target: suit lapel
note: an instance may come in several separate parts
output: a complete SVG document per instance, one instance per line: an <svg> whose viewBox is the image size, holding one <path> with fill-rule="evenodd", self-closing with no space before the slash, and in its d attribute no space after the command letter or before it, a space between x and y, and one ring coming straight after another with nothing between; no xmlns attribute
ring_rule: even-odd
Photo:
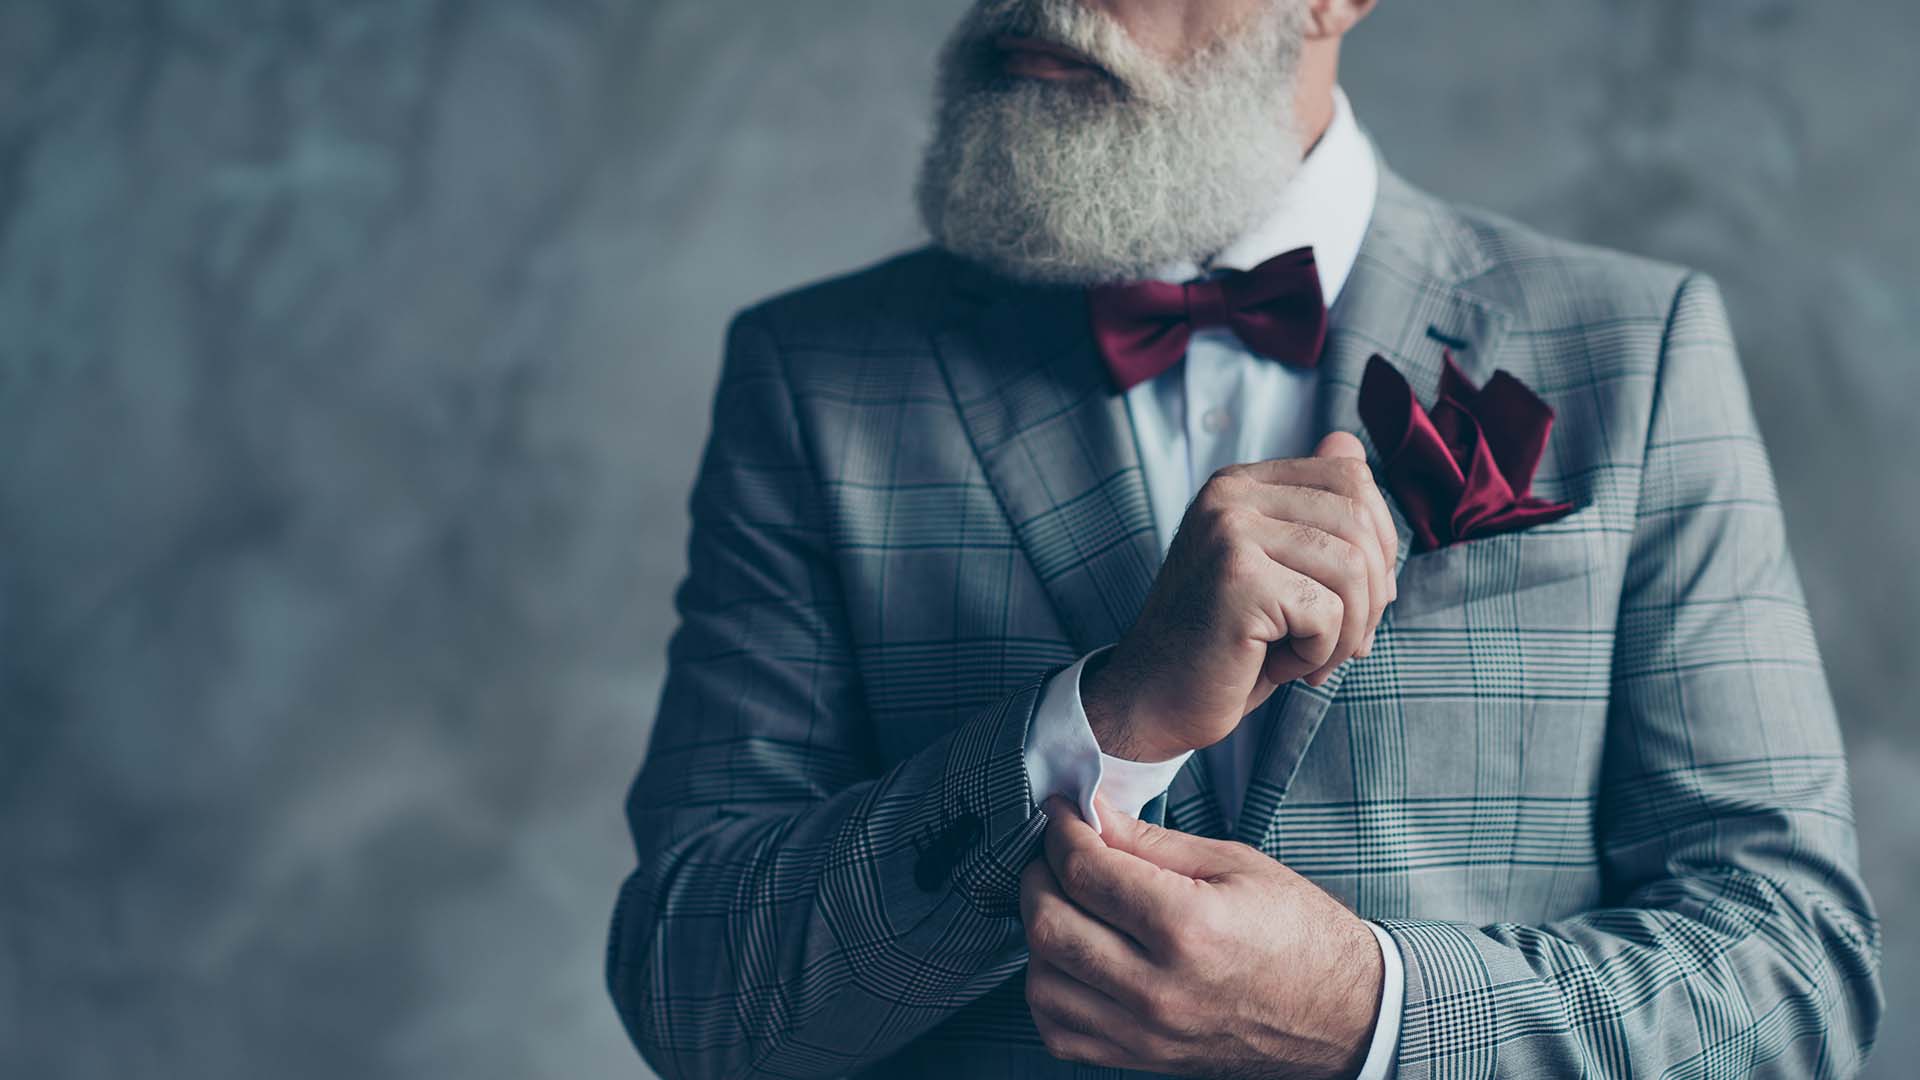
<svg viewBox="0 0 1920 1080"><path fill-rule="evenodd" d="M1315 407L1316 439L1336 429L1358 434L1377 476L1383 472L1381 458L1358 416L1358 389L1368 358L1379 352L1406 377L1423 403L1434 400L1447 348L1477 381L1485 378L1511 321L1506 311L1462 287L1488 267L1483 249L1452 210L1412 188L1383 166L1375 213L1355 266L1331 313L1329 335L1321 360ZM1252 778L1233 831L1235 839L1272 851L1278 812L1302 760L1349 670L1374 658L1345 663L1318 689L1297 681L1279 689L1264 707ZM1407 556L1412 534L1391 495L1387 500L1399 537L1396 577ZM1387 610L1378 633L1383 640L1391 634L1392 608ZM1182 806L1177 794L1170 799L1170 811Z"/></svg>
<svg viewBox="0 0 1920 1080"><path fill-rule="evenodd" d="M1125 400L1112 390L1092 344L1083 294L1077 290L1017 287L962 268L957 289L961 300L951 325L936 334L935 347L956 406L983 469L1076 650L1083 653L1115 641L1137 616L1161 560Z"/></svg>

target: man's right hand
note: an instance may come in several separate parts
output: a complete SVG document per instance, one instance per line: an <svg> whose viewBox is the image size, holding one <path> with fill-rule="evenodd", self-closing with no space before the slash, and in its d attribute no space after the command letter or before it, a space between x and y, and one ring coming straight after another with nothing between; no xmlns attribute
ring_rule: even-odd
<svg viewBox="0 0 1920 1080"><path fill-rule="evenodd" d="M1382 611L1398 592L1392 577L1398 539L1357 437L1339 431L1324 438L1311 458L1266 461L1222 469L1210 478L1188 508L1139 617L1113 650L1090 664L1081 690L1084 707L1096 739L1106 754L1141 761L1163 761L1221 740L1283 683L1302 676L1316 687L1349 657L1367 655Z"/></svg>

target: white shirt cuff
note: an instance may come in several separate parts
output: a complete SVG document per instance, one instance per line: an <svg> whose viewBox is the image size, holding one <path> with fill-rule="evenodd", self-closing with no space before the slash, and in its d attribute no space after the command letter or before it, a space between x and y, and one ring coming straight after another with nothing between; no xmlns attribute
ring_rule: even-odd
<svg viewBox="0 0 1920 1080"><path fill-rule="evenodd" d="M1105 649L1088 654L1047 682L1029 728L1024 753L1030 788L1036 805L1053 795L1062 795L1077 805L1081 815L1097 832L1102 829L1092 801L1098 792L1116 808L1137 817L1145 805L1168 788L1191 752L1163 762L1139 762L1112 756L1102 752L1087 720L1080 692L1080 680L1088 660Z"/></svg>
<svg viewBox="0 0 1920 1080"><path fill-rule="evenodd" d="M1357 1080L1385 1080L1393 1070L1399 1040L1404 996L1404 962L1396 943L1384 929L1372 922L1368 922L1381 951L1384 969L1380 1004L1372 1039Z"/></svg>

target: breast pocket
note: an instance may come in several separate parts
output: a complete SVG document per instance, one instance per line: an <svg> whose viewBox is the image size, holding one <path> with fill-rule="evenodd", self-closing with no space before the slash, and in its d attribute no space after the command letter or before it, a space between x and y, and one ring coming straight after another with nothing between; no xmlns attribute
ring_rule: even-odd
<svg viewBox="0 0 1920 1080"><path fill-rule="evenodd" d="M1394 626L1453 622L1473 614L1477 623L1492 617L1516 626L1544 629L1590 627L1613 609L1608 589L1617 594L1618 566L1628 538L1623 532L1607 528L1598 510L1590 505L1548 525L1458 543L1408 557L1399 573L1399 597L1389 610Z"/></svg>

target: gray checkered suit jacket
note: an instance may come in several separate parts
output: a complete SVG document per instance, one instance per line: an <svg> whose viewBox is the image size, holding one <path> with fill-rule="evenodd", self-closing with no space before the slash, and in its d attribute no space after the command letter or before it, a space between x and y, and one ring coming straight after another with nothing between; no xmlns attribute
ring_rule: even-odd
<svg viewBox="0 0 1920 1080"><path fill-rule="evenodd" d="M1334 310L1317 405L1319 427L1359 432L1356 392L1366 357L1380 351L1431 402L1447 347L1476 382L1505 367L1559 414L1533 490L1578 508L1556 523L1406 557L1374 650L1316 689L1294 683L1265 705L1257 767L1234 837L1286 862L1388 929L1404 954L1407 980L1398 1068L1404 1077L1849 1075L1864 1059L1880 1013L1878 924L1859 877L1847 782L1835 718L1720 298L1712 281L1676 268L1548 239L1503 219L1442 204L1387 173L1358 263ZM1160 558L1124 401L1104 383L1077 293L1008 285L930 250L757 306L734 323L694 503L691 561L652 747L628 801L639 863L616 904L606 975L629 1034L664 1076L1064 1077L1115 1074L1062 1064L1046 1055L1025 1012L1016 878L1043 828L1022 768L1022 740L1044 678L1131 624ZM1203 754L1193 757L1164 802L1170 827L1224 836Z"/></svg>

